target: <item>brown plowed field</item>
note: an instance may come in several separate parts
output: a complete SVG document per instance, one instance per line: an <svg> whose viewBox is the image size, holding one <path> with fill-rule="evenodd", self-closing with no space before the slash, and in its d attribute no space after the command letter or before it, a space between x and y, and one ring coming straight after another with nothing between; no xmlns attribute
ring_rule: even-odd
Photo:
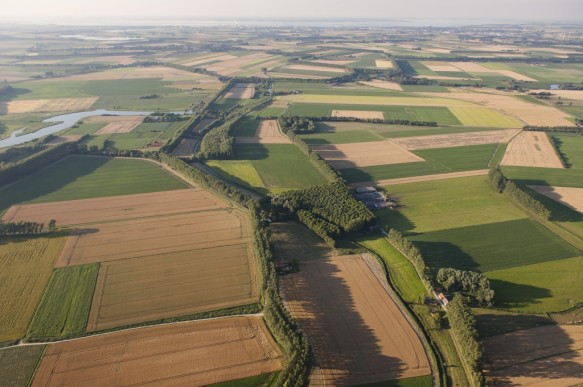
<svg viewBox="0 0 583 387"><path fill-rule="evenodd" d="M332 110L331 117L346 117L350 118L369 119L380 119L380 120L384 119L383 113L379 111L364 111L342 110Z"/></svg>
<svg viewBox="0 0 583 387"><path fill-rule="evenodd" d="M339 169L346 168L361 167L424 161L422 158L412 153L389 141L380 141L378 142L354 143L330 145L323 145L313 146L312 149L318 153L335 167Z"/></svg>
<svg viewBox="0 0 583 387"><path fill-rule="evenodd" d="M431 374L428 358L419 337L371 268L381 271L374 259L355 254L305 262L301 265L300 272L281 277L281 291L287 307L307 334L316 356L317 372L312 374L311 383L317 385L356 385Z"/></svg>
<svg viewBox="0 0 583 387"><path fill-rule="evenodd" d="M267 330L261 318L256 316L225 318L149 327L80 339L49 345L31 386L37 387L60 386L133 386L144 385L167 386L200 386L277 371L283 368L283 356Z"/></svg>
<svg viewBox="0 0 583 387"><path fill-rule="evenodd" d="M512 139L512 137L519 133L520 129L508 129L504 130L500 130L452 134L440 135L433 135L412 137L396 138L390 140L408 150L414 150L453 147L475 145L497 143L506 143Z"/></svg>
<svg viewBox="0 0 583 387"><path fill-rule="evenodd" d="M569 386L583 384L583 326L579 325L547 326L514 332L489 338L483 341L487 356L487 375L493 379L492 385L497 386L524 385L542 387Z"/></svg>
<svg viewBox="0 0 583 387"><path fill-rule="evenodd" d="M254 97L255 91L255 87L253 84L245 83L236 84L225 94L224 98L250 99Z"/></svg>
<svg viewBox="0 0 583 387"><path fill-rule="evenodd" d="M88 97L84 98L56 99L19 100L15 101L9 101L7 104L7 114L42 112L80 111L88 109L97 101L98 97Z"/></svg>
<svg viewBox="0 0 583 387"><path fill-rule="evenodd" d="M258 297L255 276L255 268L245 243L242 243L193 251L183 251L104 263L101 266L87 327L89 331L98 330L148 321L249 304L256 302Z"/></svg>
<svg viewBox="0 0 583 387"><path fill-rule="evenodd" d="M516 136L509 144L500 165L533 167L556 168L563 168L561 161L556 153L545 132L529 132L525 131Z"/></svg>
<svg viewBox="0 0 583 387"><path fill-rule="evenodd" d="M262 120L260 123L255 136L251 137L237 137L236 140L237 143L244 143L267 144L289 144L290 142L289 138L284 135L279 129L278 124L276 120Z"/></svg>
<svg viewBox="0 0 583 387"><path fill-rule="evenodd" d="M528 186L531 188L544 195L569 207L583 214L583 188L560 187L542 186Z"/></svg>
<svg viewBox="0 0 583 387"><path fill-rule="evenodd" d="M195 256L194 250L206 249L221 246L228 246L248 242L249 228L244 217L236 212L218 211L203 212L169 215L96 224L73 230L64 247L57 262L56 267L102 262L190 251Z"/></svg>
<svg viewBox="0 0 583 387"><path fill-rule="evenodd" d="M118 196L102 198L74 200L58 202L11 206L2 218L4 222L33 221L45 223L50 219L55 219L60 226L95 223L152 216L156 216L223 208L227 207L226 203L216 196L202 189L195 188L191 189L152 193Z"/></svg>

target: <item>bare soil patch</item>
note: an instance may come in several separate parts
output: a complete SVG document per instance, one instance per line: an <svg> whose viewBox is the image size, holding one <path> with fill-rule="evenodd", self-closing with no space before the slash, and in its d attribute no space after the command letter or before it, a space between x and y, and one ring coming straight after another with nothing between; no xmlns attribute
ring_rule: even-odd
<svg viewBox="0 0 583 387"><path fill-rule="evenodd" d="M361 81L358 83L365 85L389 90L402 91L404 90L402 88L398 83L394 82L376 80L372 80L374 81Z"/></svg>
<svg viewBox="0 0 583 387"><path fill-rule="evenodd" d="M239 83L241 84L236 84L225 94L224 98L250 99L255 95L255 85L248 83Z"/></svg>
<svg viewBox="0 0 583 387"><path fill-rule="evenodd" d="M560 187L542 186L528 186L531 188L542 194L571 208L578 212L583 213L583 188Z"/></svg>
<svg viewBox="0 0 583 387"><path fill-rule="evenodd" d="M318 153L335 167L340 169L345 168L362 167L378 165L383 165L413 162L420 162L425 160L418 156L389 141L381 141L377 142L353 143L346 144L324 145L313 146L312 149Z"/></svg>
<svg viewBox="0 0 583 387"><path fill-rule="evenodd" d="M97 101L98 97L88 97L84 98L47 99L27 100L23 100L9 101L7 104L7 114L42 112L55 112L68 111L85 110L89 108Z"/></svg>
<svg viewBox="0 0 583 387"><path fill-rule="evenodd" d="M463 177L487 175L489 172L488 168L483 170L478 170L448 173L418 176L402 178L378 180L369 182L355 183L350 184L351 187L365 187L373 185L386 186L427 181L441 180L455 178L459 178Z"/></svg>
<svg viewBox="0 0 583 387"><path fill-rule="evenodd" d="M281 288L286 306L307 334L316 356L316 369L311 376L311 385L355 385L431 374L429 363L421 341L405 316L394 302L369 265L376 264L375 260L367 262L361 255L349 255L303 262L300 272L281 277Z"/></svg>
<svg viewBox="0 0 583 387"><path fill-rule="evenodd" d="M408 150L413 150L439 148L465 146L496 143L506 143L510 141L512 137L519 133L520 129L507 129L503 130L463 133L440 135L434 135L397 138L390 140Z"/></svg>
<svg viewBox="0 0 583 387"><path fill-rule="evenodd" d="M377 68L389 69L393 68L393 64L392 63L390 60L376 60L375 63Z"/></svg>
<svg viewBox="0 0 583 387"><path fill-rule="evenodd" d="M289 138L284 135L279 128L277 120L262 120L259 125L255 136L251 137L237 137L236 140L237 143L245 143L268 144L289 144L290 142Z"/></svg>
<svg viewBox="0 0 583 387"><path fill-rule="evenodd" d="M148 217L215 209L227 207L227 203L216 196L202 189L190 189L162 192L88 199L36 204L18 205L10 207L1 219L6 222L31 221L46 223L48 219L56 219L58 226L67 226Z"/></svg>
<svg viewBox="0 0 583 387"><path fill-rule="evenodd" d="M267 330L261 318L256 316L225 318L148 327L85 338L49 345L32 385L37 386L76 386L85 385L100 386L153 384L166 386L205 385L277 371L283 368L283 355Z"/></svg>
<svg viewBox="0 0 583 387"><path fill-rule="evenodd" d="M346 117L350 118L369 119L384 119L383 113L379 111L364 111L342 110L332 110L331 117Z"/></svg>
<svg viewBox="0 0 583 387"><path fill-rule="evenodd" d="M528 132L526 131L521 133L512 140L507 147L506 152L501 162L501 165L534 167L555 168L563 168L562 164L547 136L544 132Z"/></svg>
<svg viewBox="0 0 583 387"><path fill-rule="evenodd" d="M577 385L583 382L583 325L566 325L564 326L547 326L518 331L488 338L484 342L488 363L488 376L493 378L495 385L563 386Z"/></svg>

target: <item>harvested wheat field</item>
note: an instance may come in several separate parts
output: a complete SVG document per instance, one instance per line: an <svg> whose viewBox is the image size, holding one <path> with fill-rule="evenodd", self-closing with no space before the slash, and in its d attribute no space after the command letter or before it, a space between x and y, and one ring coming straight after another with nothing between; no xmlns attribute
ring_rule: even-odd
<svg viewBox="0 0 583 387"><path fill-rule="evenodd" d="M145 116L95 116L84 119L84 123L92 124L93 123L103 123L108 124L94 134L102 134L125 133L129 132L133 129L138 125L143 122Z"/></svg>
<svg viewBox="0 0 583 387"><path fill-rule="evenodd" d="M190 138L185 138L183 139L182 139L179 145L173 150L172 155L178 157L190 157L193 155L195 146L199 140Z"/></svg>
<svg viewBox="0 0 583 387"><path fill-rule="evenodd" d="M491 73L498 74L512 78L519 81L527 81L536 82L537 80L511 70L495 70L485 67L480 64L473 62L452 62L449 64L455 67L462 71L470 73Z"/></svg>
<svg viewBox="0 0 583 387"><path fill-rule="evenodd" d="M322 66L312 65L290 65L286 67L287 69L298 70L310 71L323 72L328 72L342 74L346 72L344 69L340 68Z"/></svg>
<svg viewBox="0 0 583 387"><path fill-rule="evenodd" d="M360 81L357 83L373 87L390 90L399 91L403 91L402 87L397 83L388 81L372 80L374 81Z"/></svg>
<svg viewBox="0 0 583 387"><path fill-rule="evenodd" d="M230 246L249 242L249 228L246 218L241 214L235 211L204 211L193 213L154 216L146 218L122 220L106 223L93 224L73 230L65 245L55 267L110 261L204 249L222 246Z"/></svg>
<svg viewBox="0 0 583 387"><path fill-rule="evenodd" d="M204 190L197 188L180 190L108 197L23 205L16 205L9 208L1 219L6 222L17 222L23 220L44 222L48 219L56 219L58 226L65 226L113 221L117 220L156 216L215 209L227 207L227 203L216 196Z"/></svg>
<svg viewBox="0 0 583 387"><path fill-rule="evenodd" d="M42 112L55 112L85 110L89 108L97 101L98 97L88 97L84 98L47 99L25 100L9 101L7 104L7 114Z"/></svg>
<svg viewBox="0 0 583 387"><path fill-rule="evenodd" d="M579 212L583 214L583 188L560 187L542 186L529 186L529 188L533 189L538 192Z"/></svg>
<svg viewBox="0 0 583 387"><path fill-rule="evenodd" d="M561 161L555 151L545 132L541 132L523 131L509 143L500 165L533 167L556 168L563 168Z"/></svg>
<svg viewBox="0 0 583 387"><path fill-rule="evenodd" d="M475 176L483 176L488 175L490 169L484 169L480 170L475 170L437 174L425 175L391 179L383 179L379 180L355 183L350 183L349 187L367 187L372 185L385 186L397 185L411 183L441 180Z"/></svg>
<svg viewBox="0 0 583 387"><path fill-rule="evenodd" d="M275 57L271 55L263 53L253 53L253 54L222 61L218 63L212 63L208 65L200 66L205 68L210 71L212 71L225 76L236 74L244 71L256 66L264 67L264 63Z"/></svg>
<svg viewBox="0 0 583 387"><path fill-rule="evenodd" d="M224 98L250 99L255 95L255 85L248 83L240 83L235 85L225 94Z"/></svg>
<svg viewBox="0 0 583 387"><path fill-rule="evenodd" d="M37 387L60 386L126 386L133 385L196 386L217 383L277 371L283 368L283 355L259 316L246 316L215 319L154 326L90 337L49 345L31 386Z"/></svg>
<svg viewBox="0 0 583 387"><path fill-rule="evenodd" d="M436 72L461 72L462 70L455 66L446 62L432 61L423 61L422 64L430 70Z"/></svg>
<svg viewBox="0 0 583 387"><path fill-rule="evenodd" d="M435 135L395 138L390 140L406 149L411 150L454 147L498 143L506 143L510 141L512 137L519 133L520 129L508 129L504 130L500 130L462 133L442 135Z"/></svg>
<svg viewBox="0 0 583 387"><path fill-rule="evenodd" d="M424 161L422 158L412 153L389 141L379 141L377 142L355 143L313 146L312 149L322 156L325 160L331 163L335 167L340 169L345 168L362 167L380 165L395 164L411 162L420 162Z"/></svg>
<svg viewBox="0 0 583 387"><path fill-rule="evenodd" d="M432 374L424 347L416 331L389 294L383 272L374 258L368 255L349 255L304 262L301 267L300 272L281 277L281 290L286 306L307 335L315 353L316 367L310 377L311 385L351 385L371 383Z"/></svg>
<svg viewBox="0 0 583 387"><path fill-rule="evenodd" d="M378 111L364 111L342 110L332 110L331 117L345 117L349 118L370 119L378 119L383 120L384 116L382 112Z"/></svg>
<svg viewBox="0 0 583 387"><path fill-rule="evenodd" d="M375 60L375 63L377 68L388 69L392 69L393 67L393 63L389 60Z"/></svg>
<svg viewBox="0 0 583 387"><path fill-rule="evenodd" d="M236 143L269 144L287 144L291 143L288 137L283 134L280 130L277 120L262 120L259 125L257 131L253 137L236 137Z"/></svg>
<svg viewBox="0 0 583 387"><path fill-rule="evenodd" d="M483 342L487 356L487 375L493 379L493 386L509 386L524 385L542 387L569 386L583 384L583 326L579 325L554 326L553 325L518 331L488 338Z"/></svg>
<svg viewBox="0 0 583 387"><path fill-rule="evenodd" d="M193 246L185 246L172 253L144 256L138 258L107 262L101 264L100 270L87 326L88 331L98 330L202 312L255 303L258 299L254 265L244 238L225 241L226 245L190 250ZM202 236L200 232L191 238L196 239ZM153 246L150 242L143 245Z"/></svg>

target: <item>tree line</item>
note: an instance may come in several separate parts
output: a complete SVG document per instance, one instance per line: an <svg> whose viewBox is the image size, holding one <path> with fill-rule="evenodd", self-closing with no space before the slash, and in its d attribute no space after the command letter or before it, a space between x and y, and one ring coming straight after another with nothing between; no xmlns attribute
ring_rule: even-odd
<svg viewBox="0 0 583 387"><path fill-rule="evenodd" d="M398 231L394 229L389 229L387 235L388 241L404 255L406 259L410 261L414 267L420 279L429 291L433 288L431 276L429 267L427 266L424 258L418 248Z"/></svg>
<svg viewBox="0 0 583 387"><path fill-rule="evenodd" d="M541 219L548 220L551 218L551 211L541 202L537 200L532 196L521 188L511 180L507 179L499 169L494 168L490 170L488 177L491 186L497 193L506 193L517 203Z"/></svg>
<svg viewBox="0 0 583 387"><path fill-rule="evenodd" d="M494 299L494 291L491 289L489 280L484 274L476 272L460 270L452 268L440 268L436 278L438 283L442 285L447 291L451 291L462 292L476 300L481 306L492 306Z"/></svg>
<svg viewBox="0 0 583 387"><path fill-rule="evenodd" d="M523 127L523 130L528 131L533 131L552 132L575 133L582 133L583 129L579 126L539 126L527 125Z"/></svg>
<svg viewBox="0 0 583 387"><path fill-rule="evenodd" d="M462 359L469 367L475 383L480 386L486 386L486 381L482 371L483 363L483 348L479 340L479 336L476 326L476 320L466 299L463 295L456 294L448 306L448 320L453 334L458 343L458 347L461 351Z"/></svg>
<svg viewBox="0 0 583 387"><path fill-rule="evenodd" d="M431 121L417 121L413 120L393 119L366 118L348 117L340 117L318 116L304 116L300 117L294 116L284 116L280 118L302 118L314 122L323 122L327 121L334 122L358 122L393 125L414 126L435 127L438 125L437 122Z"/></svg>

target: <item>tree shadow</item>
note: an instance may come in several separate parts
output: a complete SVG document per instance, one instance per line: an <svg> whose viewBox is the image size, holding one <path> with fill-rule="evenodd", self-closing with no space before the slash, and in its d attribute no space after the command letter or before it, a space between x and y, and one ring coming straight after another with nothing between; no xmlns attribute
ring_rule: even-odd
<svg viewBox="0 0 583 387"><path fill-rule="evenodd" d="M490 279L491 288L495 291L495 303L496 307L507 309L523 308L541 303L541 300L547 298L551 298L552 294L549 289L528 285L514 283L497 279Z"/></svg>
<svg viewBox="0 0 583 387"><path fill-rule="evenodd" d="M580 383L583 373L583 365L580 357L581 345L574 340L575 336L572 332L573 327L554 325L522 330L507 334L492 337L484 340L487 374L493 381L493 386L512 385L519 383L532 384L545 383L549 385L564 380L561 385Z"/></svg>
<svg viewBox="0 0 583 387"><path fill-rule="evenodd" d="M413 235L410 231L415 229L415 223L401 212L398 208L396 209L383 208L375 211L374 213L379 220L379 224L384 228L389 227L397 230L406 235Z"/></svg>
<svg viewBox="0 0 583 387"><path fill-rule="evenodd" d="M576 222L583 221L583 214L580 213L559 202L561 195L557 193L551 193L552 197L544 195L526 185L521 185L523 188L536 199L545 205L551 212L551 220L561 222ZM548 184L529 184L530 185L539 185L548 186Z"/></svg>
<svg viewBox="0 0 583 387"><path fill-rule="evenodd" d="M235 143L234 148L234 160L261 160L269 158L269 149L262 144L241 144Z"/></svg>
<svg viewBox="0 0 583 387"><path fill-rule="evenodd" d="M478 331L481 338L485 338L507 333L542 326L555 324L554 322L546 316L533 314L509 313L501 311L484 309L477 313L475 313Z"/></svg>
<svg viewBox="0 0 583 387"><path fill-rule="evenodd" d="M420 250L428 265L433 268L450 267L463 270L479 271L480 265L473 257L454 244L449 242L431 242L415 240L415 238L411 238L415 246ZM416 236L410 233L406 236Z"/></svg>

